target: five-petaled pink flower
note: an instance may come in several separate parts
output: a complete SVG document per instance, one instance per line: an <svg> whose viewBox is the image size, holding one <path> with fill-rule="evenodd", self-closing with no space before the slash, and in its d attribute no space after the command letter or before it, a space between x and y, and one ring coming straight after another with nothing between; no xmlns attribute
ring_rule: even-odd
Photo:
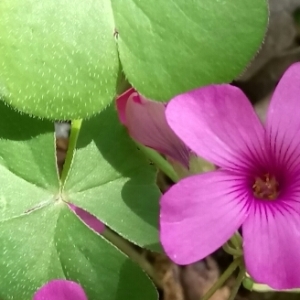
<svg viewBox="0 0 300 300"><path fill-rule="evenodd" d="M55 279L55 280L50 281L40 288L35 294L33 298L33 300L87 300L87 296L86 296L84 291L81 286L77 283L72 281L59 279Z"/></svg>
<svg viewBox="0 0 300 300"><path fill-rule="evenodd" d="M160 219L160 238L166 252L177 264L189 264L205 257L224 244L238 229L242 226L244 257L247 271L257 282L266 284L277 289L284 289L300 287L300 63L296 63L289 68L280 81L275 91L270 104L265 125L260 122L249 101L239 89L230 85L213 85L197 89L175 97L167 106L166 115L168 123L173 130L190 149L200 156L221 167L220 169L212 172L196 175L183 179L162 196Z"/></svg>

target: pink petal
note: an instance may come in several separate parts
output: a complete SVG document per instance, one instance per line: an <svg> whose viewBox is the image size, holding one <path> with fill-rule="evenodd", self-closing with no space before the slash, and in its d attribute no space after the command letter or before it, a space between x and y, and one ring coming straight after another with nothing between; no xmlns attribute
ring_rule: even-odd
<svg viewBox="0 0 300 300"><path fill-rule="evenodd" d="M280 201L274 202L263 202L255 201L248 218L243 225L244 249L246 268L251 277L259 283L266 284L275 289L291 289L300 287L300 214L299 203L297 209L291 207L289 201L285 202Z"/></svg>
<svg viewBox="0 0 300 300"><path fill-rule="evenodd" d="M267 130L267 134L272 152L274 153L274 158L279 166L288 166L291 172L295 171L300 163L300 82L300 63L295 63L287 70L281 79L274 93L268 110L266 126Z"/></svg>
<svg viewBox="0 0 300 300"><path fill-rule="evenodd" d="M168 105L166 111L166 117L170 126L177 135L181 138L183 142L199 156L221 167L229 169L236 169L247 168L260 165L263 161L264 151L264 129L253 108L248 100L241 90L230 85L225 84L223 85L213 85L197 89L175 97Z"/></svg>
<svg viewBox="0 0 300 300"><path fill-rule="evenodd" d="M240 226L247 216L247 200L248 190L244 178L220 170L189 177L182 180L170 188L161 198L160 225L160 239L166 253L174 262L183 265L192 263L205 257L213 252L224 244L234 233Z"/></svg>
<svg viewBox="0 0 300 300"><path fill-rule="evenodd" d="M136 92L132 87L125 92L119 96L118 97L116 101L117 110L120 122L124 125L126 126L126 106L129 99L132 94L136 93Z"/></svg>
<svg viewBox="0 0 300 300"><path fill-rule="evenodd" d="M187 148L174 133L166 122L165 111L165 104L148 100L141 96L136 92L130 93L128 92L117 99L117 106L119 114L119 117L123 123L125 123L129 131L131 137L138 142L157 151L169 156L188 167L189 163L189 151ZM126 103L125 113L124 114L125 101Z"/></svg>
<svg viewBox="0 0 300 300"><path fill-rule="evenodd" d="M32 300L87 300L87 298L84 291L81 286L77 283L72 281L64 280L54 280L50 281L39 289L35 294Z"/></svg>
<svg viewBox="0 0 300 300"><path fill-rule="evenodd" d="M105 230L105 225L94 216L88 212L72 204L69 204L69 206L84 223L89 227L98 233L102 234L101 233Z"/></svg>

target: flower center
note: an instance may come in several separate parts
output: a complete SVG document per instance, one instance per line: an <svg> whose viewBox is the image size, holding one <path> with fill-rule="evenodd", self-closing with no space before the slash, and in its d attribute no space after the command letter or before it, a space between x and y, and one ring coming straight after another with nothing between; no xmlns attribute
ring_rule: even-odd
<svg viewBox="0 0 300 300"><path fill-rule="evenodd" d="M252 187L255 197L262 199L269 200L273 200L277 198L279 191L279 185L275 177L267 173L261 177L257 177Z"/></svg>

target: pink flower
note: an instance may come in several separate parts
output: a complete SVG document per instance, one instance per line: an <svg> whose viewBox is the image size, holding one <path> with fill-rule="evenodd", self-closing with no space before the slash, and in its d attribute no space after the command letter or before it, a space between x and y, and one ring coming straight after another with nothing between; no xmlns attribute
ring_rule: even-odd
<svg viewBox="0 0 300 300"><path fill-rule="evenodd" d="M56 279L57 280L54 280L50 281L40 288L35 294L33 298L33 300L87 300L87 296L86 296L84 291L81 286L77 283L72 281Z"/></svg>
<svg viewBox="0 0 300 300"><path fill-rule="evenodd" d="M300 287L300 63L296 63L288 69L275 90L269 109L265 127L259 120L246 96L238 88L228 85L214 85L194 90L176 97L169 103L165 113L169 125L188 147L198 155L219 166L220 169L212 172L196 175L183 179L162 196L160 219L160 238L166 252L177 264L188 264L204 258L221 246L242 226L244 255L247 271L257 282L266 284L276 289L286 289Z"/></svg>
<svg viewBox="0 0 300 300"><path fill-rule="evenodd" d="M166 155L177 161L181 162L184 166L189 167L189 158L190 152L183 142L176 136L167 123L165 115L165 104L163 103L151 101L138 94L135 90L131 88L117 98L117 106L120 122L126 126L131 137L138 142L161 153Z"/></svg>

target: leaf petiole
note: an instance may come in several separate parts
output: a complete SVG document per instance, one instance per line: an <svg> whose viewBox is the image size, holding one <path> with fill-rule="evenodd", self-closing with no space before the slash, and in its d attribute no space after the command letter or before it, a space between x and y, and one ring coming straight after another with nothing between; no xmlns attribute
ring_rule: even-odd
<svg viewBox="0 0 300 300"><path fill-rule="evenodd" d="M75 148L77 143L78 138L82 122L82 120L73 120L71 123L71 135L70 133L68 148L65 160L62 171L61 178L61 186L63 186L66 180L71 166Z"/></svg>

